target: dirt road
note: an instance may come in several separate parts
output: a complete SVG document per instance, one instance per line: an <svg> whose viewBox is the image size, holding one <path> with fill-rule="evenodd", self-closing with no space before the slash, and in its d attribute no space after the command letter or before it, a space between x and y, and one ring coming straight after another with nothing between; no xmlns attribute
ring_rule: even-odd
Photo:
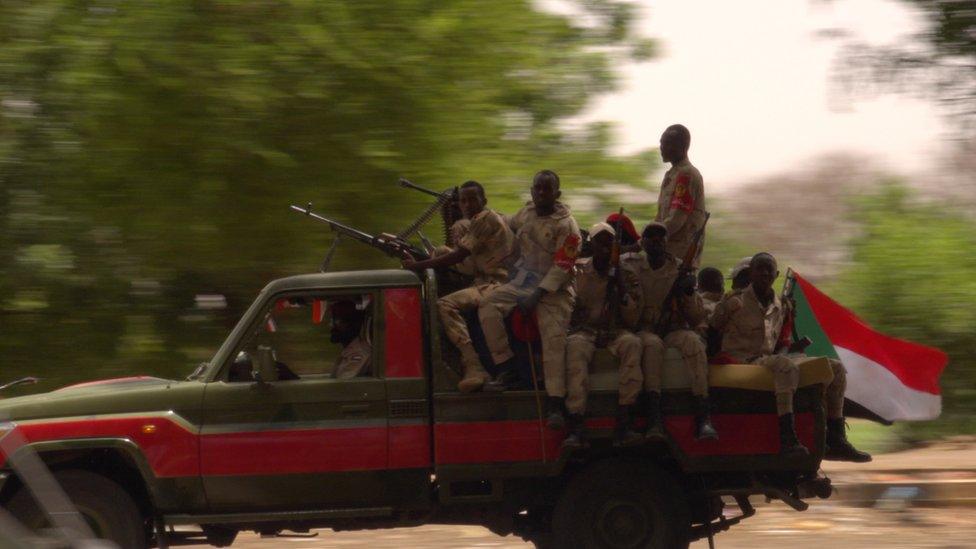
<svg viewBox="0 0 976 549"><path fill-rule="evenodd" d="M807 512L797 513L780 504L771 504L760 508L758 514L730 531L716 536L716 547L723 549L757 549L761 548L822 549L884 548L888 549L933 548L953 549L976 548L976 514L970 509L926 509L884 510L841 506L825 502L813 504ZM501 538L480 527L426 526L409 529L334 533L328 530L319 531L317 537L262 539L253 534L240 535L232 547L242 549L267 549L284 547L298 549L343 549L360 547L373 549L512 548L527 548L531 546L514 537ZM704 540L691 545L695 549L708 548Z"/></svg>

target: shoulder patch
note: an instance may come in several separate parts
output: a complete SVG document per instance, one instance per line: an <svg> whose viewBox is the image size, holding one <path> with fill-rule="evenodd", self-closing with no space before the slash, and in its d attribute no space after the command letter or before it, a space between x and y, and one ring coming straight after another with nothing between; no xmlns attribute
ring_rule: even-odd
<svg viewBox="0 0 976 549"><path fill-rule="evenodd" d="M687 172L681 172L676 177L674 190L672 194L670 205L671 209L679 209L688 212L692 212L695 208L695 201L690 189L691 177Z"/></svg>

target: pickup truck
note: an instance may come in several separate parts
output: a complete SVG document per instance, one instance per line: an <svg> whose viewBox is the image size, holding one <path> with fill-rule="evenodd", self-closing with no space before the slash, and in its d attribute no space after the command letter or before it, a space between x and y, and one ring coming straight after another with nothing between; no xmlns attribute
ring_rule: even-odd
<svg viewBox="0 0 976 549"><path fill-rule="evenodd" d="M218 547L230 545L239 531L252 530L266 535L324 527L339 530L407 527L430 523L481 525L500 535L517 535L539 547L629 548L678 548L725 530L755 513L748 496L766 496L804 511L807 497L830 497L830 480L818 474L825 443L824 387L832 376L823 359L804 362L795 402L798 436L811 455L801 458L780 456L771 374L756 365L714 365L709 373L720 440L695 440L690 383L677 356L668 357L662 402L668 439L620 449L613 444L612 430L616 399L616 370L608 355L598 357L592 371L586 448L562 450L563 433L544 426L535 390L462 394L456 389L461 365L456 350L443 336L437 309L438 277L430 270L422 276L399 269L299 275L272 281L261 292L211 360L181 381L142 376L83 383L46 393L0 400L0 438L12 432L47 465L97 535L126 548L164 547L207 542ZM326 311L337 300L354 301L364 320L361 336L371 349L369 370L353 378L333 377L332 364L340 349L330 341ZM7 455L0 456L0 506L30 528L43 528L49 521ZM514 341L525 355L539 349Z"/></svg>

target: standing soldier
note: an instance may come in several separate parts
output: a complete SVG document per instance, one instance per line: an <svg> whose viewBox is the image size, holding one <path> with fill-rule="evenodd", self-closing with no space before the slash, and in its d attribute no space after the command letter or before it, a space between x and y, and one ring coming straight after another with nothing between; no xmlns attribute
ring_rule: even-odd
<svg viewBox="0 0 976 549"><path fill-rule="evenodd" d="M404 267L416 271L422 271L429 268L437 269L461 264L469 274L474 276L474 285L439 298L438 306L442 322L448 337L460 351L465 375L458 385L460 392L471 392L479 390L489 378L472 343L466 323L462 315L463 311L478 308L487 295L507 279L507 270L505 262L512 253L514 236L501 214L486 208L487 202L482 185L475 181L467 181L459 187L458 202L465 219L457 221L451 229L455 239L456 247L446 253L424 261L403 260Z"/></svg>
<svg viewBox="0 0 976 549"><path fill-rule="evenodd" d="M633 333L642 305L640 286L635 277L625 276L617 267L615 276L610 278L615 231L608 223L602 222L594 225L589 231L593 257L578 260L576 266L576 300L566 349L567 375L567 405L569 434L563 444L567 447L579 447L582 441L583 416L585 412L589 386L588 370L596 348L605 346L619 362L619 405L615 432L616 444L624 446L641 442L644 438L633 429L633 409L641 388L641 340ZM611 292L610 284L616 285Z"/></svg>
<svg viewBox="0 0 976 549"><path fill-rule="evenodd" d="M702 175L689 161L690 131L682 125L677 124L667 127L660 139L660 150L663 161L673 165L665 174L658 199L658 209L654 220L664 224L668 231L668 252L679 258L687 257L688 248L692 245L695 233L704 226L706 210ZM704 241L703 237L698 243L698 249L690 266L693 270L698 268Z"/></svg>
<svg viewBox="0 0 976 549"><path fill-rule="evenodd" d="M785 321L793 312L788 301L782 300L771 287L778 274L775 258L766 252L753 255L749 268L751 284L740 292L730 294L718 306L712 318L712 325L723 333L722 352L734 361L758 364L773 372L782 454L805 455L809 452L798 440L795 431L793 409L793 397L799 382L799 366L784 352L799 353L806 344L799 342L790 344L782 329ZM834 377L826 389L826 405L828 420L826 459L860 462L871 461L871 456L854 448L846 438L843 412L846 372L840 361L830 359Z"/></svg>
<svg viewBox="0 0 976 549"><path fill-rule="evenodd" d="M708 396L707 363L705 344L694 330L705 317L700 295L695 292L695 278L690 274L680 277L680 260L667 252L668 230L662 223L652 222L643 230L641 244L644 252L629 257L623 267L635 274L641 286L643 305L638 324L640 338L643 346L642 369L643 384L646 395L645 410L648 420L647 438L664 438L660 406L661 378L666 348L670 347L678 349L692 382L692 390L696 403L696 439L717 439L718 435L711 423ZM673 287L677 290L675 312L664 311L665 302ZM664 315L667 321L661 325Z"/></svg>
<svg viewBox="0 0 976 549"><path fill-rule="evenodd" d="M565 377L565 358L566 332L574 300L572 290L573 272L581 241L579 228L568 207L557 200L561 196L559 176L550 170L542 170L535 175L531 189L532 200L511 219L510 224L516 236L517 257L509 282L499 287L484 300L479 308L479 316L493 360L504 371L512 370L514 359L503 320L517 304L527 316L536 311L542 346L544 375L550 413L549 424L552 429L564 428L563 403L566 394Z"/></svg>

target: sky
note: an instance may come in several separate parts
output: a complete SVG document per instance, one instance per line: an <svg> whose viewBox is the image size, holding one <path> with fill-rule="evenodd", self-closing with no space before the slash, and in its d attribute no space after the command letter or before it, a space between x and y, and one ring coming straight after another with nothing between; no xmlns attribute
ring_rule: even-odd
<svg viewBox="0 0 976 549"><path fill-rule="evenodd" d="M766 176L804 169L819 155L838 152L867 155L878 166L909 177L921 173L941 149L947 129L935 105L925 100L887 94L856 98L841 93L832 74L839 62L840 42L824 37L827 30L878 45L889 43L921 28L920 18L903 3L887 0L745 0L734 2L694 0L639 0L638 33L656 40L660 55L648 62L620 66L621 90L594 101L583 120L608 120L617 123L617 152L628 153L657 146L662 129L673 123L683 123L693 133L690 159L703 173L707 187L719 192Z"/></svg>

